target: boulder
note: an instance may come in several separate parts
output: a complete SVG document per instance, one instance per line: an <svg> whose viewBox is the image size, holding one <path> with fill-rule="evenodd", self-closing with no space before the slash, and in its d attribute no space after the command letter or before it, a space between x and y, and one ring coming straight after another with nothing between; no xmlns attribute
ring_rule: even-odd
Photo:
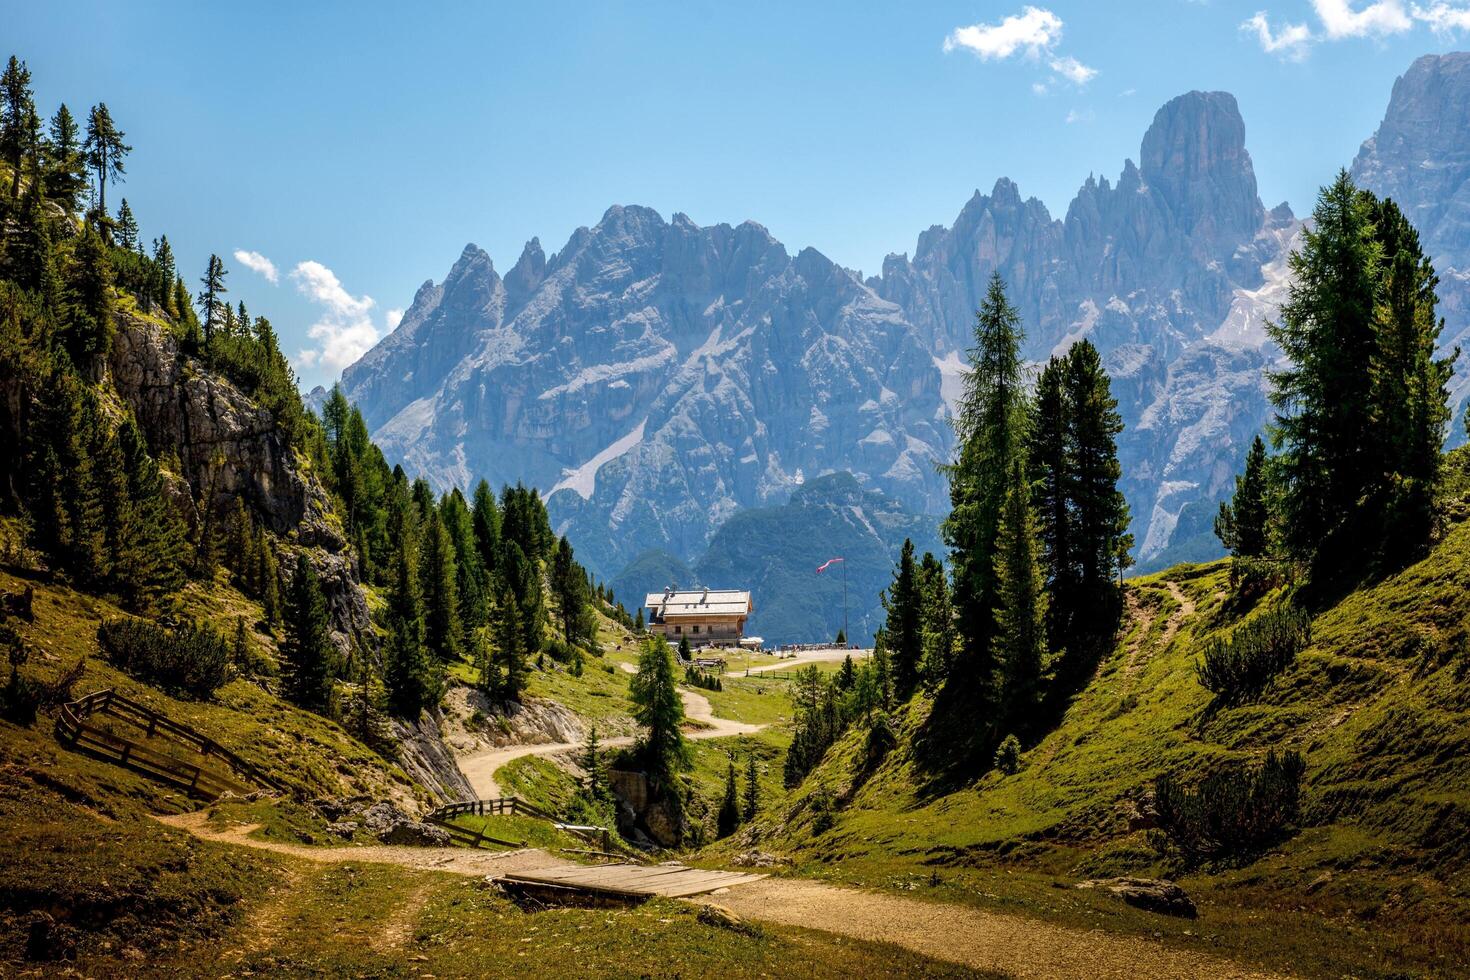
<svg viewBox="0 0 1470 980"><path fill-rule="evenodd" d="M1100 889L1116 896L1131 905L1154 913L1194 919L1198 911L1193 902L1184 890L1175 883L1163 880L1125 876L1105 879L1095 879L1082 882L1075 886L1081 889Z"/></svg>

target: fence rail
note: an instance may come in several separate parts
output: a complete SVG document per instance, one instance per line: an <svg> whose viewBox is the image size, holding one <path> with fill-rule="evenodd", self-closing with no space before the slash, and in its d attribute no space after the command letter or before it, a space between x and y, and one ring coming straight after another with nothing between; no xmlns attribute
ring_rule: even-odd
<svg viewBox="0 0 1470 980"><path fill-rule="evenodd" d="M283 791L283 787L258 769L206 736L110 689L103 689L62 706L55 725L56 734L63 743L180 787L193 795L212 800L227 792L243 795L257 790L236 775L277 791ZM113 716L143 729L147 739L162 736L206 757L217 758L229 766L233 773L218 772L175 757L137 741L110 732L89 723L91 716L101 713Z"/></svg>
<svg viewBox="0 0 1470 980"><path fill-rule="evenodd" d="M471 846L478 847L481 840L518 848L523 844L499 840L482 833L478 834L450 823L455 817L466 815L504 815L525 816L546 820L558 829L600 846L604 852L610 850L611 834L607 827L571 824L517 797L504 797L453 803L440 806L426 815L425 819L448 830L457 840L461 837L478 837Z"/></svg>

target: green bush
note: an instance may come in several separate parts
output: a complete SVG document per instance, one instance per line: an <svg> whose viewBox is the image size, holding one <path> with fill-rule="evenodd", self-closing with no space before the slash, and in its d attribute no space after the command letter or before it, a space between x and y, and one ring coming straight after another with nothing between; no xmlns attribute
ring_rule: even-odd
<svg viewBox="0 0 1470 980"><path fill-rule="evenodd" d="M836 800L831 790L825 787L821 787L813 792L809 805L813 815L812 830L813 835L821 834L833 827L835 823Z"/></svg>
<svg viewBox="0 0 1470 980"><path fill-rule="evenodd" d="M995 755L995 767L1007 775L1015 774L1020 768L1021 745L1015 734L1009 734L1000 742Z"/></svg>
<svg viewBox="0 0 1470 980"><path fill-rule="evenodd" d="M897 737L892 724L887 714L881 711L874 714L870 720L865 743L865 761L867 769L872 769L879 765L892 749L897 746Z"/></svg>
<svg viewBox="0 0 1470 980"><path fill-rule="evenodd" d="M1279 757L1272 750L1259 768L1229 763L1206 776L1194 790L1188 789L1173 776L1164 774L1155 782L1155 805L1160 829L1190 867L1206 860L1226 860L1246 857L1280 838L1299 813L1301 781L1306 764L1297 752L1288 752Z"/></svg>
<svg viewBox="0 0 1470 980"><path fill-rule="evenodd" d="M707 673L691 665L686 668L685 681L687 685L714 691L723 691L722 680L716 675Z"/></svg>
<svg viewBox="0 0 1470 980"><path fill-rule="evenodd" d="M1200 683L1224 705L1236 705L1257 697L1292 661L1298 651L1310 641L1310 618L1306 613L1289 605L1265 612L1235 630L1228 639L1215 638L1204 647L1202 660L1195 664Z"/></svg>
<svg viewBox="0 0 1470 980"><path fill-rule="evenodd" d="M208 697L228 679L232 644L208 624L187 620L173 628L139 618L123 617L105 621L98 629L99 643L111 662L132 676L172 692L198 698Z"/></svg>

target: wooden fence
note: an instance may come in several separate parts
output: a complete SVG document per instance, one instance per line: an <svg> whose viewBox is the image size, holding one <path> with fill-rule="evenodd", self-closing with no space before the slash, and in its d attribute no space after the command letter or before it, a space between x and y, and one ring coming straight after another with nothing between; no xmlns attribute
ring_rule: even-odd
<svg viewBox="0 0 1470 980"><path fill-rule="evenodd" d="M284 788L257 768L190 727L174 721L110 689L104 689L62 706L55 725L57 738L73 749L84 751L177 786L197 797L212 800L227 792L243 795L256 791L261 786L281 792ZM138 741L114 734L89 723L91 716L98 713L110 715L143 729L147 740L160 736L181 745L202 756L219 758L233 773L218 772L177 758ZM248 785L243 779L253 780L258 786Z"/></svg>
<svg viewBox="0 0 1470 980"><path fill-rule="evenodd" d="M605 852L611 849L611 833L606 827L570 824L516 797L497 798L458 802L440 806L425 816L426 820L444 828L460 843L477 848L485 841L504 846L516 847L523 846L523 842L512 842L498 839L481 832L477 833L451 823L455 817L466 815L507 815L531 817L548 821L557 829L570 833L598 846Z"/></svg>

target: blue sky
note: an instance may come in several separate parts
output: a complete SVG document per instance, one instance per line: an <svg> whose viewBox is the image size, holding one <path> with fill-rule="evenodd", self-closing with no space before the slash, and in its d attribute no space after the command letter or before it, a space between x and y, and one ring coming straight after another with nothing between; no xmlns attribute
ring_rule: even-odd
<svg viewBox="0 0 1470 980"><path fill-rule="evenodd" d="M91 3L0 0L3 47L29 61L43 112L64 100L78 113L104 99L134 147L123 188L148 238L165 231L192 281L212 250L226 257L233 296L274 321L307 386L333 379L353 353L387 330L424 279L441 279L466 242L481 244L504 272L533 235L552 253L577 226L594 224L610 204L640 203L706 223L757 219L792 250L811 244L841 263L872 273L888 251L911 251L920 229L951 221L972 192L1008 175L1059 215L1089 172L1115 177L1160 104L1189 89L1227 89L1239 98L1265 204L1288 200L1299 213L1380 121L1393 81L1417 55L1470 45L1470 0L1145 0L1141 2L775 3ZM236 251L269 259L276 282L244 266Z"/></svg>

